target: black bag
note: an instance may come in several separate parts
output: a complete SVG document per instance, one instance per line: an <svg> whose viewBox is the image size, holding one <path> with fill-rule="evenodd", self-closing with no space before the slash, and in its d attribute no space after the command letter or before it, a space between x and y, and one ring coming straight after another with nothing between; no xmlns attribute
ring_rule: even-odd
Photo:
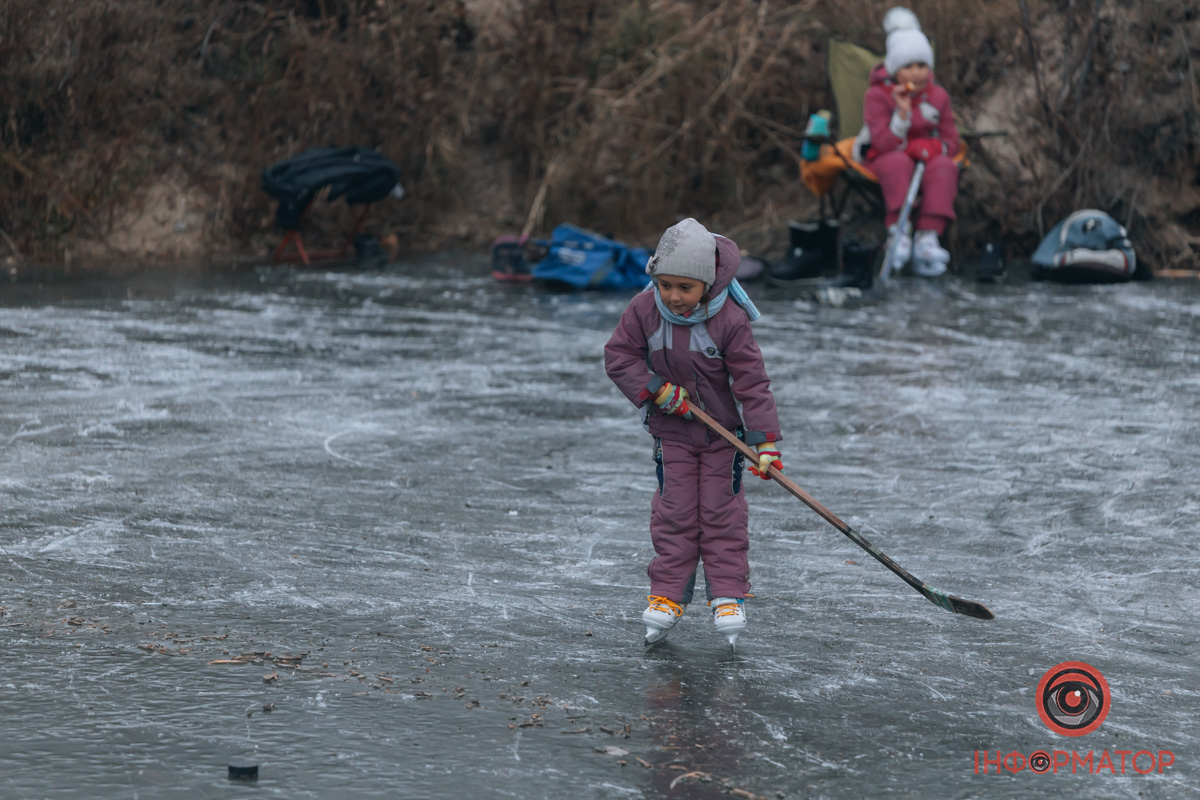
<svg viewBox="0 0 1200 800"><path fill-rule="evenodd" d="M317 193L325 189L325 198L331 202L343 197L351 205L377 202L390 195L403 197L403 188L400 184L401 171L394 163L376 151L361 147L312 148L298 155L270 166L262 173L262 188L279 203L276 213L276 225L285 230L296 230L305 211Z"/></svg>

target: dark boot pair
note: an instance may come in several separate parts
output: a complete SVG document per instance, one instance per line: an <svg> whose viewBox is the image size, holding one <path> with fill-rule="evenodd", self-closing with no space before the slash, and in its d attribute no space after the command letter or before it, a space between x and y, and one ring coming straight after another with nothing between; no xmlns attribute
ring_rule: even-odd
<svg viewBox="0 0 1200 800"><path fill-rule="evenodd" d="M874 296L870 291L873 284L879 250L878 246L865 243L857 238L849 237L843 242L842 249L843 270L835 279L822 282L813 290L812 299L819 304L833 307L856 306Z"/></svg>
<svg viewBox="0 0 1200 800"><path fill-rule="evenodd" d="M766 274L767 283L779 287L805 285L831 271L837 263L837 250L839 223L835 220L811 220L804 223L793 221L788 223L789 239L788 253L782 262L771 267Z"/></svg>

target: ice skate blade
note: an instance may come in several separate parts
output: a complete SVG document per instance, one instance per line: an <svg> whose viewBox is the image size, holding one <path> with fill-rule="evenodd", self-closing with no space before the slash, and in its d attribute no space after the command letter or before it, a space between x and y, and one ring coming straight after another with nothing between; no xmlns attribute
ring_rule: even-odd
<svg viewBox="0 0 1200 800"><path fill-rule="evenodd" d="M732 649L736 650L736 645L738 637L740 632L736 632L732 633L726 634L725 635Z"/></svg>
<svg viewBox="0 0 1200 800"><path fill-rule="evenodd" d="M648 647L666 638L670 630L671 629L657 629L647 626L644 644Z"/></svg>

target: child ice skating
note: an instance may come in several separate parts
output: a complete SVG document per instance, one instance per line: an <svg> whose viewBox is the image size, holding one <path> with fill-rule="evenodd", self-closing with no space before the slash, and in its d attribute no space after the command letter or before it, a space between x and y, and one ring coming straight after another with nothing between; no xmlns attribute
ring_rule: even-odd
<svg viewBox="0 0 1200 800"><path fill-rule="evenodd" d="M766 480L770 463L783 468L777 444L781 437L777 411L761 355L749 324L760 315L734 278L740 262L739 250L732 240L711 233L690 217L665 231L647 267L653 283L629 304L605 348L606 372L626 397L643 410L644 421L653 438L658 485L651 502L650 532L656 555L647 569L651 584L648 609L643 613L647 645L665 637L682 616L698 562L703 562L715 628L733 645L746 625L744 600L750 587L748 561L748 505L742 489L743 456L692 417L689 404L694 403L757 450L758 462L749 469Z"/></svg>

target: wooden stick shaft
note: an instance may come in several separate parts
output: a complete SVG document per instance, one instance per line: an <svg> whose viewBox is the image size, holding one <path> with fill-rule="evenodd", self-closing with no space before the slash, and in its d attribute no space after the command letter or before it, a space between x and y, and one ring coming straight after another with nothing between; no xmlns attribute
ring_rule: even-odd
<svg viewBox="0 0 1200 800"><path fill-rule="evenodd" d="M772 464L768 470L769 476L831 524L844 533L851 530L849 526L781 472ZM719 424L693 403L689 401L689 407L694 416L729 443L754 464L758 464L758 456L757 452Z"/></svg>
<svg viewBox="0 0 1200 800"><path fill-rule="evenodd" d="M989 620L994 618L992 612L980 603L949 595L926 584L912 575L812 497L771 464L768 468L768 475L788 491L929 600L943 609L975 618ZM691 413L711 430L731 445L746 458L757 464L758 453L714 420L694 403L689 403Z"/></svg>
<svg viewBox="0 0 1200 800"><path fill-rule="evenodd" d="M914 576L877 548L858 532L835 515L772 465L768 469L768 475L792 494L821 516L860 547L915 589L932 600L931 588ZM689 402L689 407L693 414L712 430L736 448L746 457L757 465L758 453L724 428L702 410Z"/></svg>

